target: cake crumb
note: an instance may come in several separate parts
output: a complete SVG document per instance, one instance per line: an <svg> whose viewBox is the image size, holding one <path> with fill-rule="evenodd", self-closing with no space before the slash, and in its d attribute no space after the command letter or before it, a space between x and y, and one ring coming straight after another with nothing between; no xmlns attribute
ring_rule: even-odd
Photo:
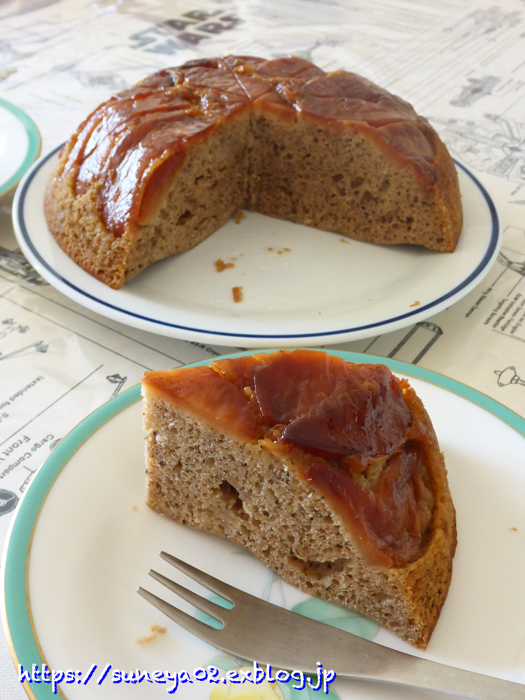
<svg viewBox="0 0 525 700"><path fill-rule="evenodd" d="M242 286L237 286L232 288L234 302L237 303L242 301L243 299L243 290Z"/></svg>
<svg viewBox="0 0 525 700"><path fill-rule="evenodd" d="M346 239L340 238L340 240L339 238L340 242L347 244L349 244L349 241Z"/></svg>
<svg viewBox="0 0 525 700"><path fill-rule="evenodd" d="M414 303L410 305L411 309L413 307L416 307L420 305L420 301L415 301Z"/></svg>
<svg viewBox="0 0 525 700"><path fill-rule="evenodd" d="M511 527L510 530L513 531L517 532L519 530L515 527Z"/></svg>
<svg viewBox="0 0 525 700"><path fill-rule="evenodd" d="M138 507L136 505L132 505L132 510L134 511L138 511Z"/></svg>
<svg viewBox="0 0 525 700"><path fill-rule="evenodd" d="M141 637L136 640L138 644L145 644L150 643L156 639L159 634L164 634L167 632L167 628L160 625L157 622L151 625L151 634L143 637Z"/></svg>
<svg viewBox="0 0 525 700"><path fill-rule="evenodd" d="M236 224L240 224L246 217L246 216L242 210L243 209L238 209L235 213L233 217Z"/></svg>
<svg viewBox="0 0 525 700"><path fill-rule="evenodd" d="M225 263L222 259L219 258L214 262L217 272L221 272L225 270L226 269L230 269L234 267L234 263L232 262Z"/></svg>

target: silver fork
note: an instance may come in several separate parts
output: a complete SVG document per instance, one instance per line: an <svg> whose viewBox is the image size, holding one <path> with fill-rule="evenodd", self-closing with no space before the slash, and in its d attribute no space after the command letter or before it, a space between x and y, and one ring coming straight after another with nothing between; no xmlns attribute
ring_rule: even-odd
<svg viewBox="0 0 525 700"><path fill-rule="evenodd" d="M171 619L191 633L212 645L236 656L264 666L270 665L276 669L300 671L317 675L322 664L340 677L393 684L433 691L471 700L525 700L525 685L498 679L433 662L382 646L328 625L286 610L241 591L205 573L167 553L161 552L160 557L205 587L233 604L231 609L224 608L204 598L153 570L148 573L156 580L197 608L223 624L223 629L216 629L176 608L155 595L140 587L138 593Z"/></svg>

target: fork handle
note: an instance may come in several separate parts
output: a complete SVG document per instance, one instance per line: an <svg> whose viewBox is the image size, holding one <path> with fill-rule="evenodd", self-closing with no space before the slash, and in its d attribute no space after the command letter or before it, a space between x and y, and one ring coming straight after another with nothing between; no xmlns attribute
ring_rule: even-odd
<svg viewBox="0 0 525 700"><path fill-rule="evenodd" d="M381 660L382 653L371 655L368 660L370 668L361 675L355 673L355 661L350 672L345 673L345 667L349 665L342 659L339 665L332 656L330 667L336 671L338 677L359 677L363 679L407 686L423 690L432 691L467 700L525 700L525 686L520 684L460 669L399 652L393 658L391 649Z"/></svg>
<svg viewBox="0 0 525 700"><path fill-rule="evenodd" d="M525 700L525 685L445 665L396 650L368 641L344 631L310 619L302 617L288 611L281 611L280 616L272 619L273 642L266 661L278 668L295 669L314 674L318 672L317 663L322 661L325 669L333 669L338 677L392 684L445 694L466 700ZM262 660L256 653L250 658ZM262 606L268 604L260 602L262 619ZM258 628L264 629L262 621ZM288 643L290 639L294 640L293 644Z"/></svg>

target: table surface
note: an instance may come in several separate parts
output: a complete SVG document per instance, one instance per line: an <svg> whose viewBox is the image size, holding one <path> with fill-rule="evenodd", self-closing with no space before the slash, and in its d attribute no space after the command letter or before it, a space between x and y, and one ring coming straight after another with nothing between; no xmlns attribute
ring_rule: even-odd
<svg viewBox="0 0 525 700"><path fill-rule="evenodd" d="M191 0L174 3L160 0L5 0L0 6L0 97L26 112L40 130L43 154L61 143L96 105L155 70L193 58L231 53L273 57L294 54L311 60L327 70L350 68L411 102L434 125L456 159L465 164L491 194L499 212L503 234L501 253L485 279L458 303L421 323L394 332L333 347L393 358L439 372L479 390L523 416L525 412L525 60L525 6L521 0L504 0L499 6L480 0L391 0L309 0ZM89 413L121 391L136 384L145 370L167 368L229 352L236 349L166 338L112 322L64 297L31 269L18 248L11 222L13 192L0 199L0 503L20 499L52 446ZM10 658L4 636L0 632L0 695L3 700L18 700L25 697ZM4 512L0 506L0 549L17 509Z"/></svg>

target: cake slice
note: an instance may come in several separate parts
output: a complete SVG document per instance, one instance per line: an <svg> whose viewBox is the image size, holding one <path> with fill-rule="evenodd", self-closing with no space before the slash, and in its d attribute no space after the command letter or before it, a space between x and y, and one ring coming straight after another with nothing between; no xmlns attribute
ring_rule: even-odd
<svg viewBox="0 0 525 700"><path fill-rule="evenodd" d="M446 470L432 424L424 406L406 380L399 380L383 365L352 364L322 351L296 350L219 359L208 365L145 373L142 383L146 437L147 505L181 524L226 537L246 548L290 584L311 595L359 611L418 648L425 648L437 621L449 587L456 541L455 513L447 482Z"/></svg>

